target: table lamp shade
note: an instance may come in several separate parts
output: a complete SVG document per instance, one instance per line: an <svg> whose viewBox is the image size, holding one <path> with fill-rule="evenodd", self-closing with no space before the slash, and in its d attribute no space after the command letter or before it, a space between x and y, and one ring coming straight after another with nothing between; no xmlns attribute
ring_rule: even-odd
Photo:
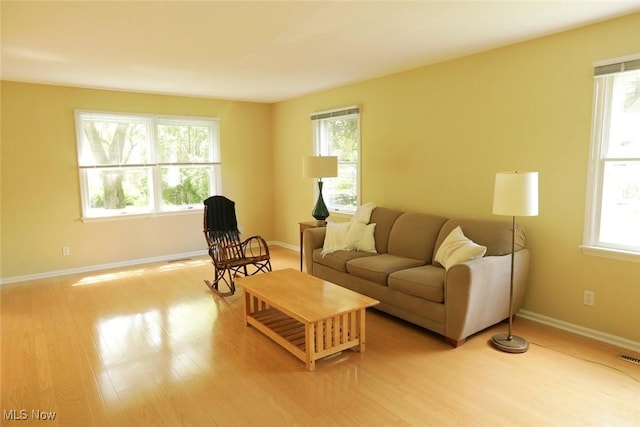
<svg viewBox="0 0 640 427"><path fill-rule="evenodd" d="M337 177L337 156L309 156L303 158L303 176L307 178Z"/></svg>
<svg viewBox="0 0 640 427"><path fill-rule="evenodd" d="M498 215L519 216L538 216L538 172L522 172L514 171L512 172L500 172L496 174L493 205L493 213Z"/></svg>

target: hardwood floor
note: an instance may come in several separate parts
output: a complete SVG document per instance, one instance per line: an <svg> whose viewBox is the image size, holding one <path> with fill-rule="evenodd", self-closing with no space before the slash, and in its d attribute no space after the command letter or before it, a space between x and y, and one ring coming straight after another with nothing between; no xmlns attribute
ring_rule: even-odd
<svg viewBox="0 0 640 427"><path fill-rule="evenodd" d="M222 301L202 283L213 275L207 258L201 258L115 270L67 276L1 286L1 425L43 425L36 411L44 418L55 412L55 418L43 424L54 426L213 426L217 425L402 426L640 426L640 366L618 359L619 349L519 318L513 328L532 343L528 353L512 355L494 350L487 342L495 332L504 332L507 325L498 325L469 339L462 347L453 350L441 337L370 309L367 316L367 352L346 351L317 362L316 372L305 371L303 363L242 320L243 290ZM300 266L297 252L273 246L274 269Z"/></svg>

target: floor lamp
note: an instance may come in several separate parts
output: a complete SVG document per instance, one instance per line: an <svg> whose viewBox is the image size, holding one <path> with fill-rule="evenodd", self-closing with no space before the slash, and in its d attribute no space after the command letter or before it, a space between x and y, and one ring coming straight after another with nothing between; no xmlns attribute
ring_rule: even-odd
<svg viewBox="0 0 640 427"><path fill-rule="evenodd" d="M516 228L516 216L538 216L538 172L515 172L500 172L496 174L494 191L493 214L513 216L510 281L509 310L509 319L508 334L498 334L492 337L491 341L494 347L502 351L512 353L522 353L528 350L529 344L526 339L512 334L512 318L514 267Z"/></svg>
<svg viewBox="0 0 640 427"><path fill-rule="evenodd" d="M310 156L303 159L303 176L309 178L318 178L318 187L319 191L317 201L312 211L312 216L319 221L324 222L329 215L329 212L323 199L322 192L323 186L322 177L337 177L337 156Z"/></svg>

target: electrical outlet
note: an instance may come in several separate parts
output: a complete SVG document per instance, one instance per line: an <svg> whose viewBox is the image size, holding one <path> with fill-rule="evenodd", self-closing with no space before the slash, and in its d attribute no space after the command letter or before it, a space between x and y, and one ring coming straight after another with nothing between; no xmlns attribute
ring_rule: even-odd
<svg viewBox="0 0 640 427"><path fill-rule="evenodd" d="M585 290L584 289L583 300L584 304L590 306L594 306L594 297L595 299L594 293L593 291Z"/></svg>
<svg viewBox="0 0 640 427"><path fill-rule="evenodd" d="M68 246L64 246L63 248L62 246L62 255L65 256L69 256L70 254L70 248Z"/></svg>

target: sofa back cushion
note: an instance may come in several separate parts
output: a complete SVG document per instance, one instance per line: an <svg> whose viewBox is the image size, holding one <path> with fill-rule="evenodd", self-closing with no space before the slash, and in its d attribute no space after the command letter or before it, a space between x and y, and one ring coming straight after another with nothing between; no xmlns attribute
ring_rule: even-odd
<svg viewBox="0 0 640 427"><path fill-rule="evenodd" d="M465 236L477 244L488 247L485 256L501 256L511 253L512 231L512 221L506 221L481 220L469 219L450 219L443 225L437 238L435 247L438 248L449 234L455 227L460 226ZM525 247L525 232L524 228L518 225L516 230L515 249L517 251Z"/></svg>
<svg viewBox="0 0 640 427"><path fill-rule="evenodd" d="M377 253L382 254L388 252L388 247L389 235L393 225L397 219L402 213L401 211L391 209L382 207L377 207L371 212L370 223L375 223L374 236Z"/></svg>
<svg viewBox="0 0 640 427"><path fill-rule="evenodd" d="M447 218L429 214L417 213L404 213L397 218L390 232L388 246L388 253L397 256L421 260L428 262L432 262L436 240L443 225L447 220Z"/></svg>

